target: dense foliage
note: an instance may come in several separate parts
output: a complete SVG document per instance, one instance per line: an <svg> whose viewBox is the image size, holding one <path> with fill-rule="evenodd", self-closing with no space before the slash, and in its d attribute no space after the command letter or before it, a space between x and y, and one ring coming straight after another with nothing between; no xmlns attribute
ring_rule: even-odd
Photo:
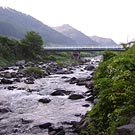
<svg viewBox="0 0 135 135"><path fill-rule="evenodd" d="M80 61L78 61L74 60L72 52L49 52L48 54L47 52L45 56L44 54L44 59L47 60L49 60L50 62L50 60L55 62L60 66L64 66L76 64Z"/></svg>
<svg viewBox="0 0 135 135"><path fill-rule="evenodd" d="M26 69L25 70L26 74L30 76L30 75L33 76L41 76L45 73L40 69L42 68L36 67L30 67Z"/></svg>
<svg viewBox="0 0 135 135"><path fill-rule="evenodd" d="M43 42L41 36L37 33L33 31L29 31L31 32L27 32L24 38L21 40L12 39L4 36L0 36L0 66L4 66L5 65L14 63L18 60L22 60L23 59L27 61L53 61L60 65L61 66L67 65L71 65L75 63L77 63L78 62L74 60L73 57L72 53L66 52L47 52L45 53L43 49Z"/></svg>
<svg viewBox="0 0 135 135"><path fill-rule="evenodd" d="M29 58L27 57L35 58L37 54L38 55L39 53L39 56L42 50L42 48L43 42L41 36L37 33L33 31L28 32L25 36L25 38L21 40L23 51L23 53L24 57Z"/></svg>
<svg viewBox="0 0 135 135"><path fill-rule="evenodd" d="M98 67L94 76L94 87L98 94L97 93L97 98L99 98L99 102L94 106L92 110L88 112L87 118L89 119L89 124L86 130L82 131L81 134L86 135L114 135L116 127L128 123L130 119L133 115L135 115L135 67L135 45L133 45L130 49L125 52L120 53L106 52L105 52L103 56L103 60Z"/></svg>
<svg viewBox="0 0 135 135"><path fill-rule="evenodd" d="M35 59L39 56L42 51L42 47L43 43L41 36L37 33L33 31L30 31L29 33L28 31L24 39L20 40L20 41L15 39L11 39L7 37L1 36L0 37L0 65L5 65L3 64L11 63L17 60L24 59L28 60L31 59L29 60Z"/></svg>

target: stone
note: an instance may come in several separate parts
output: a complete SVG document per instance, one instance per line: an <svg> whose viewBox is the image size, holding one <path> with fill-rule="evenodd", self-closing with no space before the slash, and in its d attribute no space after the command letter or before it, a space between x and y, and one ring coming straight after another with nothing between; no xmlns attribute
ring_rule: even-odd
<svg viewBox="0 0 135 135"><path fill-rule="evenodd" d="M98 101L99 103L99 99L97 98L95 99L94 99L93 103L94 101L94 106Z"/></svg>
<svg viewBox="0 0 135 135"><path fill-rule="evenodd" d="M55 73L58 74L72 74L74 72L72 71L71 71L67 69L65 70L60 70Z"/></svg>
<svg viewBox="0 0 135 135"><path fill-rule="evenodd" d="M7 113L12 111L7 107L0 107L0 113Z"/></svg>
<svg viewBox="0 0 135 135"><path fill-rule="evenodd" d="M115 135L135 135L135 124L130 124L122 126L116 128Z"/></svg>
<svg viewBox="0 0 135 135"><path fill-rule="evenodd" d="M11 72L11 77L14 78L16 77L16 72Z"/></svg>
<svg viewBox="0 0 135 135"><path fill-rule="evenodd" d="M38 100L39 102L44 103L48 103L52 101L48 98L42 98Z"/></svg>
<svg viewBox="0 0 135 135"><path fill-rule="evenodd" d="M87 104L85 104L81 106L85 107L89 107L91 105Z"/></svg>
<svg viewBox="0 0 135 135"><path fill-rule="evenodd" d="M85 101L88 101L93 102L94 100L94 98L92 94L91 96L86 99Z"/></svg>
<svg viewBox="0 0 135 135"><path fill-rule="evenodd" d="M75 84L81 86L85 85L85 81L79 81Z"/></svg>
<svg viewBox="0 0 135 135"><path fill-rule="evenodd" d="M93 82L91 81L86 81L85 83L85 87L91 89L93 89Z"/></svg>
<svg viewBox="0 0 135 135"><path fill-rule="evenodd" d="M45 123L41 124L40 123L39 128L44 129L48 129L52 124L49 122Z"/></svg>
<svg viewBox="0 0 135 135"><path fill-rule="evenodd" d="M25 119L22 118L21 120L22 124L28 124L33 122L33 120L29 120Z"/></svg>
<svg viewBox="0 0 135 135"><path fill-rule="evenodd" d="M90 71L94 70L95 69L94 65L90 64L91 65L87 65L84 69Z"/></svg>
<svg viewBox="0 0 135 135"><path fill-rule="evenodd" d="M18 66L20 66L25 65L26 61L24 60L19 60L21 61L17 61L16 64Z"/></svg>
<svg viewBox="0 0 135 135"><path fill-rule="evenodd" d="M50 126L48 130L49 134L50 135L65 135L65 132L63 127L62 126L58 127Z"/></svg>
<svg viewBox="0 0 135 135"><path fill-rule="evenodd" d="M72 91L68 91L59 89L55 89L57 90L50 94L53 96L61 96L68 95L72 93Z"/></svg>
<svg viewBox="0 0 135 135"><path fill-rule="evenodd" d="M11 78L12 76L10 72L5 72L4 77L7 78Z"/></svg>
<svg viewBox="0 0 135 135"><path fill-rule="evenodd" d="M8 88L7 86L8 90L13 90L17 88L18 87L12 86L8 86Z"/></svg>
<svg viewBox="0 0 135 135"><path fill-rule="evenodd" d="M115 131L115 135L135 135L135 117L132 117L129 124L118 127L117 127Z"/></svg>
<svg viewBox="0 0 135 135"><path fill-rule="evenodd" d="M86 78L79 78L78 77L77 82L76 84L80 86L85 85L86 81Z"/></svg>
<svg viewBox="0 0 135 135"><path fill-rule="evenodd" d="M76 100L84 98L85 97L81 94L73 94L69 96L69 99L74 100Z"/></svg>
<svg viewBox="0 0 135 135"><path fill-rule="evenodd" d="M1 80L1 84L12 84L13 82L14 81L4 78L2 79Z"/></svg>
<svg viewBox="0 0 135 135"><path fill-rule="evenodd" d="M70 84L74 84L77 83L77 78L76 77L72 77L69 81Z"/></svg>
<svg viewBox="0 0 135 135"><path fill-rule="evenodd" d="M30 77L25 80L23 81L27 84L34 84L34 78L32 77Z"/></svg>

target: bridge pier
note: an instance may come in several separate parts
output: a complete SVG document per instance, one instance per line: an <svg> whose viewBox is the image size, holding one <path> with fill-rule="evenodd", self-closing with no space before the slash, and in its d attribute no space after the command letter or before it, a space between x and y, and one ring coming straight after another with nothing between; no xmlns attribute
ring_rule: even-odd
<svg viewBox="0 0 135 135"><path fill-rule="evenodd" d="M78 61L79 59L80 61L80 52L78 51L74 51L73 54L73 59Z"/></svg>

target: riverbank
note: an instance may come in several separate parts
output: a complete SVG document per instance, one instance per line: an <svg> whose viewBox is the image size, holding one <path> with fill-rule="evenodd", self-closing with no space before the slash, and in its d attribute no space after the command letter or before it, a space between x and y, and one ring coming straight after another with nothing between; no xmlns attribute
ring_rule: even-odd
<svg viewBox="0 0 135 135"><path fill-rule="evenodd" d="M135 57L134 59L135 53L135 45L134 45L126 51L124 52L119 53L111 52L105 52L103 55L103 60L99 65L94 75L94 89L97 93L96 98L98 98L98 101L94 106L91 111L88 112L84 118L80 123L79 128L79 133L82 135L96 135L94 134L101 135L134 135L135 133L135 126L134 122L135 108L134 104L135 102ZM80 126L85 123L87 124L81 127Z"/></svg>
<svg viewBox="0 0 135 135"><path fill-rule="evenodd" d="M36 65L32 62L26 63L24 61L18 62L18 65L10 67L1 68L0 75L0 80L1 84L0 89L0 135L10 135L12 134L17 135L34 135L32 134L40 135L44 134L45 135L77 135L74 131L74 127L81 119L85 115L86 111L91 110L92 106L93 98L94 94L92 88L93 88L92 77L95 68L98 64L101 58L97 58L93 58L87 63L83 65L64 67L63 68L55 63L40 63ZM42 71L42 75L38 76L33 73L28 75L25 71L30 67L39 67Z"/></svg>

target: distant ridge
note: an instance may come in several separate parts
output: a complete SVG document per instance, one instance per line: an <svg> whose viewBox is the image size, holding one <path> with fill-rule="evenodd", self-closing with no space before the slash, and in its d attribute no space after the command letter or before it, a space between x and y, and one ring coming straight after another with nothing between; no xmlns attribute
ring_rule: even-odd
<svg viewBox="0 0 135 135"><path fill-rule="evenodd" d="M58 27L52 28L47 25L44 24L40 21L36 19L31 16L17 11L8 7L0 7L0 35L2 35L7 36L12 38L21 39L25 36L26 32L31 31L35 31L39 33L42 37L44 42L47 46L85 46L87 47L93 45L117 45L112 39L104 38L96 36L89 37L80 31L74 28L68 24L64 24L64 25Z"/></svg>
<svg viewBox="0 0 135 135"><path fill-rule="evenodd" d="M64 25L56 27L54 27L55 30L70 38L74 40L78 46L82 45L86 46L93 45L97 45L98 43L89 38L89 37L80 31L74 28L68 24L64 24Z"/></svg>
<svg viewBox="0 0 135 135"><path fill-rule="evenodd" d="M105 38L97 36L91 36L90 38L101 45L104 46L110 45L111 46L117 46L117 45L113 40L109 38Z"/></svg>
<svg viewBox="0 0 135 135"><path fill-rule="evenodd" d="M45 43L52 44L73 45L77 44L71 38L67 37L60 33L56 31L50 27L46 25L29 15L24 14L15 10L10 8L0 7L0 35L4 35L9 37L13 37L19 39L23 38L27 31L33 31L31 30L38 32L42 37Z"/></svg>

